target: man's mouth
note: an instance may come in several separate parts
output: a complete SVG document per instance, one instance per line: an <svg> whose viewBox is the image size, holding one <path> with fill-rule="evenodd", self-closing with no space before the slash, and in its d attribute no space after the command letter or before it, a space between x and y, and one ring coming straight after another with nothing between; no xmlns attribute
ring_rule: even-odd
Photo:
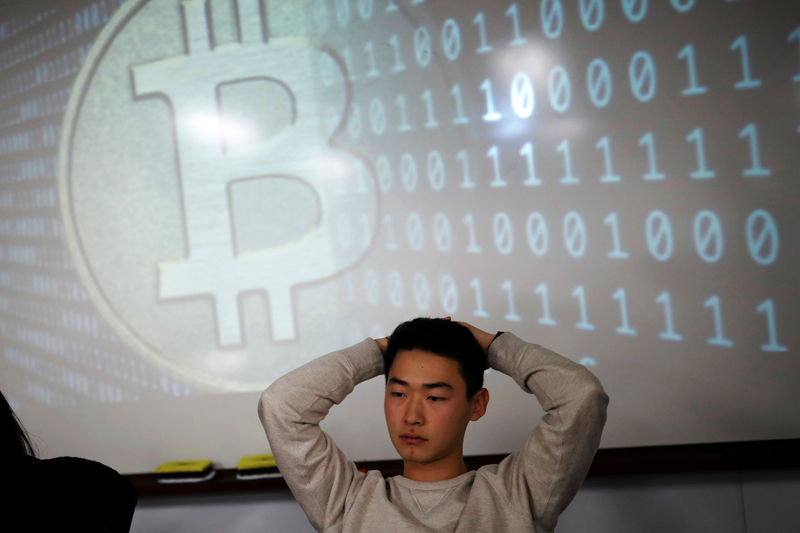
<svg viewBox="0 0 800 533"><path fill-rule="evenodd" d="M407 444L419 444L423 443L427 441L427 439L421 437L421 436L413 434L404 434L400 436L401 440Z"/></svg>

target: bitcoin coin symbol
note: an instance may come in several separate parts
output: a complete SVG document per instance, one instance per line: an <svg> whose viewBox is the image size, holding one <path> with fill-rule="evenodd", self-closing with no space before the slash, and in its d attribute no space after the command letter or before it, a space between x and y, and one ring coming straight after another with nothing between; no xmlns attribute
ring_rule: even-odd
<svg viewBox="0 0 800 533"><path fill-rule="evenodd" d="M351 264L365 251L367 244L343 250L336 247L334 221L371 197L360 192L357 198L343 198L341 182L355 178L360 161L347 152L332 148L322 115L333 100L344 115L348 96L344 73L336 61L330 61L329 53L302 40L286 38L264 40L258 0L239 0L237 13L241 41L212 47L205 0L187 0L181 4L187 52L131 67L135 95L139 98L165 96L171 105L180 181L187 254L182 258L158 262L158 296L164 300L205 297L213 298L218 344L223 347L243 344L243 318L238 298L246 291L266 291L273 340L284 341L298 337L291 290L299 285L329 277ZM248 180L298 180L313 191L319 214L311 229L295 240L256 250L237 250L231 185ZM289 92L291 99L291 124L266 140L236 143L235 126L226 121L221 88L239 82L256 80L277 83ZM321 105L315 74L324 60L337 66L324 90L325 106Z"/></svg>
<svg viewBox="0 0 800 533"><path fill-rule="evenodd" d="M274 379L325 350L342 334L341 320L363 304L341 298L335 281L365 255L375 238L379 207L376 183L361 146L346 143L346 111L361 93L349 83L341 56L307 22L312 1L270 2L263 0L135 0L122 5L91 48L71 94L62 131L58 184L65 239L78 274L97 311L135 354L196 385L242 390L261 390ZM342 227L351 230L348 241L339 240Z"/></svg>

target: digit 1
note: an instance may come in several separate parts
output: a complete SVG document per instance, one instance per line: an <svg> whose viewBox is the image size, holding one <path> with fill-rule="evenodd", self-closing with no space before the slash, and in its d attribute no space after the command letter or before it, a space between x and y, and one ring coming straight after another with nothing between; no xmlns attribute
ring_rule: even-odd
<svg viewBox="0 0 800 533"><path fill-rule="evenodd" d="M613 250L606 255L610 258L615 259L626 259L629 257L629 253L621 250L618 225L616 212L612 212L604 219L604 223L608 224L611 227Z"/></svg>
<svg viewBox="0 0 800 533"><path fill-rule="evenodd" d="M653 132L648 132L640 138L638 144L645 147L648 161L648 172L642 176L644 180L663 180L666 176L657 170L657 166L655 153Z"/></svg>
<svg viewBox="0 0 800 533"><path fill-rule="evenodd" d="M391 215L385 215L383 219L383 223L386 228L386 239L385 248L388 250L393 250L398 248L398 245L395 240L391 224Z"/></svg>
<svg viewBox="0 0 800 533"><path fill-rule="evenodd" d="M375 59L374 48L372 41L368 41L364 48L369 66L369 68L366 74L366 78L374 78L379 77L380 73L376 67L376 63Z"/></svg>
<svg viewBox="0 0 800 533"><path fill-rule="evenodd" d="M399 41L397 35L392 35L392 37L388 40L393 49L394 53L395 62L391 70L391 71L396 73L404 71L406 68L401 58L400 53L400 46Z"/></svg>
<svg viewBox="0 0 800 533"><path fill-rule="evenodd" d="M528 140L519 151L520 155L526 158L526 162L528 173L528 177L522 184L526 186L535 186L542 185L542 181L536 177L535 172L533 143Z"/></svg>
<svg viewBox="0 0 800 533"><path fill-rule="evenodd" d="M707 179L715 177L715 172L706 167L704 144L703 129L698 127L691 131L689 135L687 135L686 140L688 142L694 142L696 146L696 156L698 164L697 169L689 174L692 179Z"/></svg>
<svg viewBox="0 0 800 533"><path fill-rule="evenodd" d="M466 124L469 122L467 117L464 114L463 108L462 99L461 89L459 84L454 84L454 85L450 93L454 97L456 106L456 118L452 122L453 125L457 125Z"/></svg>
<svg viewBox="0 0 800 533"><path fill-rule="evenodd" d="M550 313L548 291L546 283L540 283L535 287L534 292L541 296L542 316L538 320L538 324L545 326L556 326L557 322L552 317Z"/></svg>
<svg viewBox="0 0 800 533"><path fill-rule="evenodd" d="M703 86L698 85L697 80L695 58L693 44L688 44L682 48L677 57L680 59L686 59L689 79L689 86L680 92L685 96L703 94L707 92L707 88Z"/></svg>
<svg viewBox="0 0 800 533"><path fill-rule="evenodd" d="M580 321L575 324L575 328L583 330L593 330L595 329L594 325L588 322L587 315L584 286L580 285L573 289L571 295L577 298L579 305Z"/></svg>
<svg viewBox="0 0 800 533"><path fill-rule="evenodd" d="M798 42L798 49L800 52L800 25L791 32L788 38L788 42L794 40ZM792 77L792 81L795 83L800 83L800 72Z"/></svg>
<svg viewBox="0 0 800 533"><path fill-rule="evenodd" d="M466 149L462 149L456 154L456 158L461 162L462 170L462 181L459 188L469 189L477 187L476 186L475 182L471 180L470 176L469 167L468 153Z"/></svg>
<svg viewBox="0 0 800 533"><path fill-rule="evenodd" d="M492 84L490 78L483 79L479 89L485 93L486 107L487 111L483 116L483 121L497 121L501 119L502 115L495 111L493 97Z"/></svg>
<svg viewBox="0 0 800 533"><path fill-rule="evenodd" d="M467 248L467 253L482 253L482 248L477 244L476 240L474 224L474 219L472 214L468 214L462 221L467 225L469 237L469 244Z"/></svg>
<svg viewBox="0 0 800 533"><path fill-rule="evenodd" d="M626 301L626 294L624 288L619 288L612 294L612 299L616 300L619 304L620 310L621 325L615 329L616 333L620 335L625 335L632 336L637 335L637 331L629 326Z"/></svg>
<svg viewBox="0 0 800 533"><path fill-rule="evenodd" d="M435 128L439 126L438 122L434 117L432 96L431 89L426 89L428 90L424 91L421 97L425 104L427 113L427 119L424 125L424 128L429 129Z"/></svg>
<svg viewBox="0 0 800 533"><path fill-rule="evenodd" d="M406 100L404 95L400 94L396 98L395 102L399 109L400 115L400 123L397 129L398 132L404 132L411 131L411 125L408 123L406 107Z"/></svg>
<svg viewBox="0 0 800 533"><path fill-rule="evenodd" d="M485 22L483 13L479 12L473 20L473 24L478 26L479 37L480 45L476 50L477 54L487 53L491 51L492 47L487 44Z"/></svg>
<svg viewBox="0 0 800 533"><path fill-rule="evenodd" d="M604 158L605 174L600 179L601 183L619 182L621 180L620 176L613 173L611 160L611 156L608 136L603 136L596 145L596 148L602 150Z"/></svg>
<svg viewBox="0 0 800 533"><path fill-rule="evenodd" d="M507 182L503 180L500 173L499 156L499 151L496 145L490 148L487 152L487 157L492 158L494 173L494 179L490 183L490 187L503 187L507 186Z"/></svg>
<svg viewBox="0 0 800 533"><path fill-rule="evenodd" d="M515 46L527 43L527 38L521 37L520 32L519 20L518 11L518 7L516 3L513 3L507 10L505 15L511 17L512 21L514 35L514 39L509 43L509 46Z"/></svg>
<svg viewBox="0 0 800 533"><path fill-rule="evenodd" d="M731 50L739 49L742 69L742 79L734 84L735 89L748 89L758 87L762 84L759 79L753 79L751 76L747 40L744 35L739 35L733 42L730 47Z"/></svg>
<svg viewBox="0 0 800 533"><path fill-rule="evenodd" d="M579 179L572 175L570 153L568 140L563 140L559 144L556 149L564 154L565 175L560 179L560 183L568 185L579 183Z"/></svg>
<svg viewBox="0 0 800 533"><path fill-rule="evenodd" d="M659 339L671 341L680 341L684 338L682 335L675 332L674 328L671 304L670 293L664 290L655 300L657 304L661 304L664 308L665 330L659 333Z"/></svg>
<svg viewBox="0 0 800 533"><path fill-rule="evenodd" d="M766 314L768 334L768 344L762 344L760 347L762 351L771 352L782 352L787 351L787 347L778 343L777 338L774 310L774 305L772 299L767 299L760 303L756 308L759 313L763 313Z"/></svg>
<svg viewBox="0 0 800 533"><path fill-rule="evenodd" d="M761 167L760 162L757 132L756 127L754 123L750 123L739 132L739 138L749 137L749 142L750 158L751 164L750 168L743 170L743 177L758 177L769 176L771 173L770 169Z"/></svg>
<svg viewBox="0 0 800 533"><path fill-rule="evenodd" d="M489 316L483 307L481 291L481 283L479 278L473 278L470 283L470 286L474 288L475 294L476 308L472 315L484 318Z"/></svg>
<svg viewBox="0 0 800 533"><path fill-rule="evenodd" d="M521 317L515 312L515 308L513 298L513 292L512 285L510 280L507 280L502 283L501 288L507 293L508 313L504 314L504 319L508 321L518 322L521 321Z"/></svg>
<svg viewBox="0 0 800 533"><path fill-rule="evenodd" d="M704 307L712 309L712 313L714 324L714 337L707 338L707 342L712 345L724 347L730 347L734 345L733 341L724 337L722 327L722 319L720 305L720 300L717 295L713 295L704 302Z"/></svg>

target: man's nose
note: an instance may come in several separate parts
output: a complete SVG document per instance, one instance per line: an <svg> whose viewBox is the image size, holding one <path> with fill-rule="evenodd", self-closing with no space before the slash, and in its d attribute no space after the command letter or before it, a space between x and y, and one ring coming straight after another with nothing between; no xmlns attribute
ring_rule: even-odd
<svg viewBox="0 0 800 533"><path fill-rule="evenodd" d="M424 414L422 409L421 400L411 397L407 403L404 415L404 423L411 425L418 425L424 423Z"/></svg>

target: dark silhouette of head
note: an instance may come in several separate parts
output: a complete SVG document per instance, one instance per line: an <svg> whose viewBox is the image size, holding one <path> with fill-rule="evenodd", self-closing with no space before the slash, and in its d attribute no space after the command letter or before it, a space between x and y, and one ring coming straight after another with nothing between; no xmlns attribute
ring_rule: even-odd
<svg viewBox="0 0 800 533"><path fill-rule="evenodd" d="M26 432L4 395L0 391L0 453L2 457L6 457L20 455L36 456L36 453Z"/></svg>

